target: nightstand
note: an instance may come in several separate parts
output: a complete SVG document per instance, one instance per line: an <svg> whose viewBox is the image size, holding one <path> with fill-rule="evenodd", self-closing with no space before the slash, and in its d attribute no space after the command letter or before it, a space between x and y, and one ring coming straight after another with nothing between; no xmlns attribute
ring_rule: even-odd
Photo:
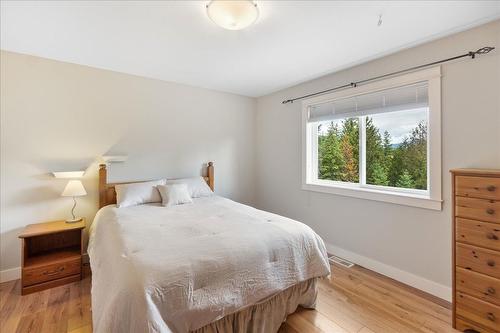
<svg viewBox="0 0 500 333"><path fill-rule="evenodd" d="M72 282L80 280L82 275L83 233L85 226L85 218L81 222L75 223L67 223L64 221L58 221L27 225L19 237L22 241L22 295L50 288Z"/></svg>

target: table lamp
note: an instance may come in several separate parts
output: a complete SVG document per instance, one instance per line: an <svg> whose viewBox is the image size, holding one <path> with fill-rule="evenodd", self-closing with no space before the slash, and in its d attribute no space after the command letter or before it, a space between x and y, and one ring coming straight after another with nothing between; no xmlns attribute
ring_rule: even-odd
<svg viewBox="0 0 500 333"><path fill-rule="evenodd" d="M76 205L76 201L75 197L80 196L85 196L87 193L81 181L79 180L70 180L66 186L62 194L62 196L67 197L72 197L74 202L71 212L72 216L72 219L68 220L66 220L66 223L75 223L83 220L81 219L83 218L76 218L74 212Z"/></svg>

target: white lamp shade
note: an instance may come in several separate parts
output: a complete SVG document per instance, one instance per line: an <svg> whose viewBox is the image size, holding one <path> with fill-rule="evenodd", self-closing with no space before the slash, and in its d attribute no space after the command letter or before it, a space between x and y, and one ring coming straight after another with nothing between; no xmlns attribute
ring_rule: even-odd
<svg viewBox="0 0 500 333"><path fill-rule="evenodd" d="M81 181L79 180L70 180L66 186L62 194L62 196L69 197L81 196L85 196L87 193Z"/></svg>
<svg viewBox="0 0 500 333"><path fill-rule="evenodd" d="M256 5L250 0L212 0L207 6L207 14L212 21L223 28L231 30L239 30L247 27L256 21L259 15L259 11Z"/></svg>

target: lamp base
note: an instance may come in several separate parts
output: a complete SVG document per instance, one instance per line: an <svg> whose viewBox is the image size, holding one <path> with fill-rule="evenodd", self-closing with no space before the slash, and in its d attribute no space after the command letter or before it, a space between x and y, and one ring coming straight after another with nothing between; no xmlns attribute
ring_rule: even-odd
<svg viewBox="0 0 500 333"><path fill-rule="evenodd" d="M73 219L69 219L64 222L68 223L75 223L80 222L84 219L82 218L77 218Z"/></svg>

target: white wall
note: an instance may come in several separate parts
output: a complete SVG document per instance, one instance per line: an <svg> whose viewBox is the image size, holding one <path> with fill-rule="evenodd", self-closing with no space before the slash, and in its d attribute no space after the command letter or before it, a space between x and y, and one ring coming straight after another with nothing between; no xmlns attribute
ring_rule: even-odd
<svg viewBox="0 0 500 333"><path fill-rule="evenodd" d="M449 169L460 167L481 167L500 168L500 20L487 25L397 53L353 68L329 75L258 99L257 108L257 207L305 222L318 232L329 245L330 250L386 274L446 299L451 298L451 209L450 202L451 190ZM434 211L379 202L301 190L301 103L282 105L282 100L325 89L350 82L475 50L483 46L496 46L496 51L475 60L456 61L442 66L442 153L443 171L442 176L444 205L442 211Z"/></svg>
<svg viewBox="0 0 500 333"><path fill-rule="evenodd" d="M111 165L109 175L111 180L126 180L163 177L199 176L204 162L215 161L215 185L217 193L248 204L254 203L255 117L255 99L87 67L2 51L1 60L1 211L0 219L1 242L0 271L4 271L3 279L16 276L20 262L20 242L17 237L23 225L50 220L67 218L72 204L71 199L59 197L67 180L56 179L48 174L52 171L79 170L89 168L84 178L84 183L89 195L79 199L78 214L85 216L91 221L97 209L97 158L104 154L126 154L130 159L125 163Z"/></svg>

